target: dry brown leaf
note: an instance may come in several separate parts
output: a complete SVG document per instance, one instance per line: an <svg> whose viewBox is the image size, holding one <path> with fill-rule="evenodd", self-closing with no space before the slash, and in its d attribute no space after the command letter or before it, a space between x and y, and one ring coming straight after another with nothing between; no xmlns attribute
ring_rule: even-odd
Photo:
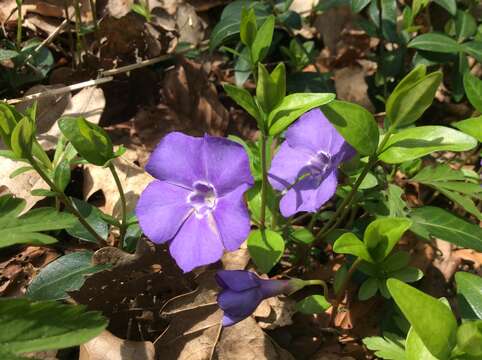
<svg viewBox="0 0 482 360"><path fill-rule="evenodd" d="M206 24L202 20L197 14L193 6L189 4L183 3L178 5L176 12L176 21L177 29L179 33L179 42L186 42L191 44L196 45L200 44L203 39L205 35L204 30L206 28Z"/></svg>
<svg viewBox="0 0 482 360"><path fill-rule="evenodd" d="M368 86L365 80L365 70L360 67L348 67L334 71L334 77L336 92L339 99L356 103L364 107L373 113L374 108L368 96Z"/></svg>
<svg viewBox="0 0 482 360"><path fill-rule="evenodd" d="M109 169L91 164L84 165L84 181L83 190L84 198L88 200L91 195L100 190L103 192L105 199L105 204L99 208L106 213L115 216L120 216L121 206L119 193L114 179ZM123 187L126 199L128 212L133 211L141 193L145 188L153 179L152 177L141 168L132 163L137 159L136 151L128 149L122 157L112 160L116 169Z"/></svg>
<svg viewBox="0 0 482 360"><path fill-rule="evenodd" d="M453 249L453 245L446 241L439 239L435 239L436 247L440 251L440 255L435 258L433 262L433 266L439 270L443 275L446 281L448 283L457 270L462 260L460 257L454 256Z"/></svg>
<svg viewBox="0 0 482 360"><path fill-rule="evenodd" d="M248 264L250 259L249 251L248 251L246 241L240 247L240 249L230 252L226 252L221 259L223 266L224 270L244 270Z"/></svg>
<svg viewBox="0 0 482 360"><path fill-rule="evenodd" d="M259 326L263 329L272 330L281 327L293 324L293 316L296 312L295 305L297 302L287 297L272 297L263 301L253 315L257 318ZM262 314L260 310L265 306L269 309L267 313L265 309Z"/></svg>
<svg viewBox="0 0 482 360"><path fill-rule="evenodd" d="M36 203L44 198L43 196L35 196L31 195L31 191L35 189L48 189L48 185L44 181L35 171L29 171L21 174L12 179L9 175L15 170L28 165L25 163L11 160L0 156L0 166L1 170L0 177L0 195L11 194L26 201L26 206L22 213L24 213L31 209Z"/></svg>
<svg viewBox="0 0 482 360"><path fill-rule="evenodd" d="M219 342L216 347L214 359L221 360L294 360L294 357L287 351L279 347L271 338L267 336L252 317L249 317L244 320L230 327L223 328Z"/></svg>
<svg viewBox="0 0 482 360"><path fill-rule="evenodd" d="M107 331L103 331L101 334L80 346L80 351L79 360L123 360L127 359L146 360L155 360L155 352L154 345L149 341L128 341L119 338Z"/></svg>
<svg viewBox="0 0 482 360"><path fill-rule="evenodd" d="M471 249L458 249L453 252L453 256L460 258L463 260L473 263L473 265L474 269L478 271L481 267L482 261L482 253Z"/></svg>
<svg viewBox="0 0 482 360"><path fill-rule="evenodd" d="M298 13L308 13L318 4L320 0L294 0L291 4L289 8L292 11L294 11Z"/></svg>
<svg viewBox="0 0 482 360"><path fill-rule="evenodd" d="M342 31L352 19L353 15L349 6L344 5L332 8L317 16L314 25L318 31L323 40L324 45L330 50L331 54L335 54L337 46L342 35Z"/></svg>
<svg viewBox="0 0 482 360"><path fill-rule="evenodd" d="M132 6L134 2L133 0L108 0L106 6L107 14L111 16L116 18L120 18L128 14L131 10Z"/></svg>

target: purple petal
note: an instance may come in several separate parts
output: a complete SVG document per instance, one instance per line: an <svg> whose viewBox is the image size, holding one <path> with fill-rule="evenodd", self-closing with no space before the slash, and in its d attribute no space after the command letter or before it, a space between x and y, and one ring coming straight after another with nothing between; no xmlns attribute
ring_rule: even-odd
<svg viewBox="0 0 482 360"><path fill-rule="evenodd" d="M263 299L261 292L256 288L240 291L242 292L237 292L230 290L225 290L221 292L218 296L217 301L220 308L224 311L225 315L238 319L244 318L248 316L253 312Z"/></svg>
<svg viewBox="0 0 482 360"><path fill-rule="evenodd" d="M233 190L243 184L253 185L253 179L250 172L249 160L246 152L241 145L225 138L208 136L210 135L204 135L204 158L207 174L208 181L213 184L219 197Z"/></svg>
<svg viewBox="0 0 482 360"><path fill-rule="evenodd" d="M135 211L139 221L140 226L146 236L155 243L162 243L171 240L177 232L188 215L191 209L186 201L189 191L182 187L177 186L164 181L153 180L145 189L142 193L137 204Z"/></svg>
<svg viewBox="0 0 482 360"><path fill-rule="evenodd" d="M158 179L163 180L182 185L190 189L193 183L206 177L204 165L202 159L202 151L203 139L189 136L178 132L171 132L164 137L151 155L146 167L146 171Z"/></svg>
<svg viewBox="0 0 482 360"><path fill-rule="evenodd" d="M226 327L231 326L237 323L246 318L247 317L235 317L231 316L228 314L224 314L222 321L223 328L224 327Z"/></svg>
<svg viewBox="0 0 482 360"><path fill-rule="evenodd" d="M307 112L300 117L299 120L289 127L286 133L286 141L294 148L306 149L316 153L322 151L330 155L333 155L339 152L345 140L344 139L321 111L317 108Z"/></svg>
<svg viewBox="0 0 482 360"><path fill-rule="evenodd" d="M318 186L318 180L311 176L303 179L287 192L282 198L280 202L280 209L281 213L284 217L288 217L300 211L315 212L335 194L337 183L336 171L332 171Z"/></svg>
<svg viewBox="0 0 482 360"><path fill-rule="evenodd" d="M306 166L315 154L311 153L310 151L302 149L296 149L292 147L285 141L279 148L272 161L268 175L268 179L271 185L277 190L282 190L293 185L299 177L305 173Z"/></svg>
<svg viewBox="0 0 482 360"><path fill-rule="evenodd" d="M356 151L351 145L346 142L341 146L341 147L339 151L335 156L332 162L336 165L335 166L341 162L344 162L349 160L354 156L356 155Z"/></svg>
<svg viewBox="0 0 482 360"><path fill-rule="evenodd" d="M260 290L264 298L268 298L282 294L290 288L290 284L289 280L279 280L263 279L259 279L260 286Z"/></svg>
<svg viewBox="0 0 482 360"><path fill-rule="evenodd" d="M245 241L250 231L250 220L248 211L244 202L243 195L247 189L248 185L242 185L233 191L218 199L216 207L213 213L219 232L225 248L229 251L233 251L239 249L240 245Z"/></svg>
<svg viewBox="0 0 482 360"><path fill-rule="evenodd" d="M209 215L199 218L193 213L185 222L170 244L170 253L176 261L178 265L184 272L188 272L199 266L210 264L219 260L223 253L224 248L213 218Z"/></svg>
<svg viewBox="0 0 482 360"><path fill-rule="evenodd" d="M232 290L237 292L245 290L256 287L260 287L259 278L255 273L249 271L239 270L219 270L215 276L216 280L221 287Z"/></svg>

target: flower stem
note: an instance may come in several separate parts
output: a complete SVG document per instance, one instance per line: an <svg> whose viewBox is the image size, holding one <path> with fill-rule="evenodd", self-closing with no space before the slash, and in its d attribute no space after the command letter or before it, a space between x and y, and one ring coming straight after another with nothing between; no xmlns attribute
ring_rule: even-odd
<svg viewBox="0 0 482 360"><path fill-rule="evenodd" d="M325 297L325 299L328 295L328 287L325 281L321 280L304 280L305 284L305 286L308 286L319 285L323 287L323 294Z"/></svg>
<svg viewBox="0 0 482 360"><path fill-rule="evenodd" d="M266 214L267 192L268 181L267 176L267 153L266 149L267 143L267 138L266 134L262 131L261 138L261 151L262 173L261 199L260 220L260 230L264 231L266 227Z"/></svg>
<svg viewBox="0 0 482 360"><path fill-rule="evenodd" d="M17 8L18 14L17 25L16 44L17 50L19 50L21 49L22 37L22 21L23 23L22 14L22 1L17 1Z"/></svg>
<svg viewBox="0 0 482 360"><path fill-rule="evenodd" d="M333 303L333 309L331 314L331 318L330 322L333 323L337 313L339 304L340 304L343 299L344 295L352 276L360 264L362 260L361 258L357 258L352 264L349 269L345 278Z"/></svg>
<svg viewBox="0 0 482 360"><path fill-rule="evenodd" d="M127 228L127 207L125 195L122 185L115 167L111 161L109 164L109 168L112 174L116 184L119 193L121 204L122 220L120 225L120 229L119 248L122 249L125 235Z"/></svg>
<svg viewBox="0 0 482 360"><path fill-rule="evenodd" d="M84 227L97 241L100 247L107 245L105 241L88 223L80 213L75 207L70 199L66 196L64 192L60 190L44 171L37 163L33 156L28 159L30 164L41 177L57 195L59 199L72 214L77 217L79 221Z"/></svg>

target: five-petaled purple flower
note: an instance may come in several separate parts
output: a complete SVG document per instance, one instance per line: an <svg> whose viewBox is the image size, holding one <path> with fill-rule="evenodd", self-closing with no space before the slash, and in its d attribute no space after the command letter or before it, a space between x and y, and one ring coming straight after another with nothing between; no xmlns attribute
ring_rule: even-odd
<svg viewBox="0 0 482 360"><path fill-rule="evenodd" d="M220 259L224 250L235 251L246 238L250 230L250 221L248 212L243 199L244 192L253 184L248 157L242 146L225 138L206 136L200 138L188 136L178 132L172 132L164 137L152 154L146 167L147 172L156 178L146 188L141 195L135 211L141 227L148 238L157 243L169 242L170 253L184 272L190 271L195 267L212 263Z"/></svg>
<svg viewBox="0 0 482 360"><path fill-rule="evenodd" d="M285 192L280 202L280 211L283 216L288 217L300 211L315 212L334 195L337 185L337 168L340 163L352 157L355 153L354 149L347 143L319 109L314 109L302 115L298 121L289 127L286 133L286 140L280 147L273 159L269 173L269 181L275 189Z"/></svg>
<svg viewBox="0 0 482 360"><path fill-rule="evenodd" d="M230 326L244 319L253 313L262 300L282 294L288 295L298 290L304 286L303 281L298 279L282 280L261 279L255 273L241 270L219 270L216 275L216 280L222 289L218 296L217 301L220 308L224 311L223 326Z"/></svg>

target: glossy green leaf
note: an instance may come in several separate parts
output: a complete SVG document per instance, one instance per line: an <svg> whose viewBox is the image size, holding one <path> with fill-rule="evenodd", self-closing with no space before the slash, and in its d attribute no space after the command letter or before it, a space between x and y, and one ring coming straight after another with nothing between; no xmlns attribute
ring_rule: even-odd
<svg viewBox="0 0 482 360"><path fill-rule="evenodd" d="M462 49L467 53L472 56L480 63L482 63L482 41L474 40L476 41L471 41L461 44Z"/></svg>
<svg viewBox="0 0 482 360"><path fill-rule="evenodd" d="M243 8L242 11L240 26L240 36L241 42L247 46L251 46L255 39L257 31L256 16L253 8L249 9Z"/></svg>
<svg viewBox="0 0 482 360"><path fill-rule="evenodd" d="M79 154L85 159L91 163L97 165L102 166L115 157L112 143L107 133L99 126L89 122L81 117L63 117L58 122L59 127L63 134L73 145Z"/></svg>
<svg viewBox="0 0 482 360"><path fill-rule="evenodd" d="M308 245L314 242L315 238L312 232L305 228L298 228L291 233L291 236L293 239L295 241L302 244Z"/></svg>
<svg viewBox="0 0 482 360"><path fill-rule="evenodd" d="M357 13L364 9L370 2L370 0L351 0L351 8L354 13Z"/></svg>
<svg viewBox="0 0 482 360"><path fill-rule="evenodd" d="M368 349L375 352L373 353L379 358L389 360L405 360L405 353L403 345L405 341L401 338L394 334L384 332L382 337L364 337L363 342Z"/></svg>
<svg viewBox="0 0 482 360"><path fill-rule="evenodd" d="M268 118L269 134L273 136L277 135L283 131L302 114L314 108L328 103L335 99L335 95L330 93L295 93L285 97L279 105L270 113Z"/></svg>
<svg viewBox="0 0 482 360"><path fill-rule="evenodd" d="M385 218L380 218L375 220L369 224L365 231L363 241L374 262L381 262L388 256L405 231L409 229L411 225L411 221L406 218L387 217Z"/></svg>
<svg viewBox="0 0 482 360"><path fill-rule="evenodd" d="M285 67L283 63L278 64L278 65L270 75L263 64L259 63L258 66L258 79L256 91L256 97L260 105L266 114L270 113L283 99L286 93L286 82Z"/></svg>
<svg viewBox="0 0 482 360"><path fill-rule="evenodd" d="M470 273L464 272L457 272L455 275L455 279L457 287L457 293L462 296L468 305L474 313L479 319L482 319L482 277Z"/></svg>
<svg viewBox="0 0 482 360"><path fill-rule="evenodd" d="M229 4L224 8L219 21L211 32L210 39L210 49L213 50L226 41L240 33L241 15L244 8L248 10L252 8L256 16L257 25L260 26L271 13L270 5L258 1L238 0Z"/></svg>
<svg viewBox="0 0 482 360"><path fill-rule="evenodd" d="M104 221L102 217L102 212L98 208L93 206L88 203L81 200L75 198L71 198L72 201L75 207L87 222L97 233L102 239L107 239L108 233L108 224ZM85 228L77 219L75 225L67 229L67 232L72 236L78 239L90 242L97 243L97 239L85 229Z"/></svg>
<svg viewBox="0 0 482 360"><path fill-rule="evenodd" d="M306 297L300 301L296 304L295 309L300 312L306 314L317 314L322 313L330 307L332 306L326 299L323 295L311 295Z"/></svg>
<svg viewBox="0 0 482 360"><path fill-rule="evenodd" d="M17 354L27 352L40 351L65 348L82 344L101 333L107 326L107 321L98 311L86 311L83 305L66 305L54 301L38 302L32 302L26 299L0 299L0 321L2 325L0 329L0 347L3 351Z"/></svg>
<svg viewBox="0 0 482 360"><path fill-rule="evenodd" d="M456 130L447 127L439 126L421 126L419 127L403 129L390 137L379 157L382 161L392 164L400 163L422 157L436 151L465 151L473 149L477 145L477 141L472 137Z"/></svg>
<svg viewBox="0 0 482 360"><path fill-rule="evenodd" d="M272 41L273 34L274 30L275 20L274 16L270 15L263 23L258 30L254 41L251 47L251 59L254 64L260 62L264 59L267 54Z"/></svg>
<svg viewBox="0 0 482 360"><path fill-rule="evenodd" d="M322 107L323 112L338 131L350 145L352 145L361 155L371 155L377 150L378 144L379 133L377 124L372 114L364 108L359 105L348 102L335 100Z"/></svg>
<svg viewBox="0 0 482 360"><path fill-rule="evenodd" d="M283 238L276 232L269 230L262 231L260 230L253 230L250 234L247 240L247 244L250 255L259 271L263 273L268 273L277 263L280 259L284 251L285 245Z"/></svg>
<svg viewBox="0 0 482 360"><path fill-rule="evenodd" d="M467 196L462 195L456 192L448 190L441 186L435 186L433 187L449 199L460 206L466 211L474 215L480 220L482 220L482 214L479 210L475 204L472 199ZM472 185L476 185L474 184L468 184L465 186Z"/></svg>
<svg viewBox="0 0 482 360"><path fill-rule="evenodd" d="M482 81L468 71L464 75L463 79L464 87L466 95L470 102L474 107L476 109L480 112L482 112Z"/></svg>
<svg viewBox="0 0 482 360"><path fill-rule="evenodd" d="M449 359L450 354L456 343L457 322L450 308L440 301L396 279L389 279L387 282L388 289L393 298L420 338L425 346L433 356L441 360Z"/></svg>
<svg viewBox="0 0 482 360"><path fill-rule="evenodd" d="M384 37L391 42L398 42L397 25L397 2L393 0L381 0L382 20L382 32Z"/></svg>
<svg viewBox="0 0 482 360"><path fill-rule="evenodd" d="M404 268L408 265L410 261L410 256L408 252L402 251L392 252L389 256L388 255L385 259L381 264L381 266L385 273L391 273L399 270Z"/></svg>
<svg viewBox="0 0 482 360"><path fill-rule="evenodd" d="M397 279L406 283L416 282L422 278L424 274L423 273L420 269L413 267L407 267L393 272L388 275L392 278L393 278Z"/></svg>
<svg viewBox="0 0 482 360"><path fill-rule="evenodd" d="M12 133L18 122L17 119L17 113L15 109L11 106L5 103L0 102L0 138L9 149L11 146L11 137Z"/></svg>
<svg viewBox="0 0 482 360"><path fill-rule="evenodd" d="M408 333L406 341L406 350L405 352L407 360L441 360L438 358L434 357L430 351L426 347L412 326Z"/></svg>
<svg viewBox="0 0 482 360"><path fill-rule="evenodd" d="M370 277L368 279L363 282L359 289L358 294L358 299L362 301L368 300L376 294L378 290L378 282L376 278Z"/></svg>
<svg viewBox="0 0 482 360"><path fill-rule="evenodd" d="M402 91L403 90L410 88L425 77L426 75L426 66L424 65L419 65L415 67L408 73L408 74L403 77L394 89L391 95L391 96L395 96L395 94Z"/></svg>
<svg viewBox="0 0 482 360"><path fill-rule="evenodd" d="M455 30L458 40L460 41L469 37L473 36L477 30L477 24L473 16L467 11L458 10L456 14L455 23Z"/></svg>
<svg viewBox="0 0 482 360"><path fill-rule="evenodd" d="M355 234L351 233L345 233L338 238L335 242L333 246L333 251L337 253L346 254L350 254L369 262L374 262L366 247L365 243L360 240Z"/></svg>
<svg viewBox="0 0 482 360"><path fill-rule="evenodd" d="M480 142L482 142L482 115L477 117L471 118L457 122L453 123L450 125L455 127L461 131L473 137L479 141ZM481 107L482 105L482 101L480 105Z"/></svg>
<svg viewBox="0 0 482 360"><path fill-rule="evenodd" d="M253 187L246 192L248 207L251 213L252 219L253 219L259 222L261 215L261 181L257 181ZM267 193L267 205L265 211L265 219L268 224L271 220L276 206L276 195L272 188L268 188Z"/></svg>
<svg viewBox="0 0 482 360"><path fill-rule="evenodd" d="M471 224L447 211L437 207L425 206L416 209L409 215L413 223L410 230L426 240L430 240L434 237L450 242L458 246L469 248L482 252L482 229L478 226Z"/></svg>
<svg viewBox="0 0 482 360"><path fill-rule="evenodd" d="M463 51L463 47L453 39L445 34L431 32L424 34L418 36L408 43L408 48L415 48L420 50L431 51L440 53L444 53L455 54L461 51Z"/></svg>
<svg viewBox="0 0 482 360"><path fill-rule="evenodd" d="M82 286L85 280L85 276L102 270L109 267L105 265L92 265L92 252L84 251L67 254L50 263L45 267L39 273L30 284L27 290L26 296L33 300L57 300L69 298L67 292L77 290Z"/></svg>
<svg viewBox="0 0 482 360"><path fill-rule="evenodd" d="M451 15L455 15L457 10L456 0L432 0L436 3L448 11Z"/></svg>
<svg viewBox="0 0 482 360"><path fill-rule="evenodd" d="M432 104L436 91L442 80L442 72L433 72L423 77L414 83L409 85L408 81L404 83L402 88L396 89L392 95L388 98L386 106L387 115L388 119L393 126L402 127L411 124L420 118L427 108Z"/></svg>
<svg viewBox="0 0 482 360"><path fill-rule="evenodd" d="M14 178L19 175L24 174L22 173L28 172L34 170L31 166L23 166L25 167L20 167L16 169L16 170L11 173L10 172L9 178L13 179Z"/></svg>
<svg viewBox="0 0 482 360"><path fill-rule="evenodd" d="M22 199L14 198L10 195L5 195L0 197L0 248L16 244L26 243L29 244L50 244L56 242L56 239L46 234L39 233L43 231L59 230L73 226L77 220L71 214L65 213L60 213L53 208L39 208L31 210L18 218L19 213L25 208L25 201Z"/></svg>
<svg viewBox="0 0 482 360"><path fill-rule="evenodd" d="M60 191L64 191L68 184L70 183L71 175L70 162L66 159L62 161L55 167L53 177L54 182L56 185L60 190Z"/></svg>
<svg viewBox="0 0 482 360"><path fill-rule="evenodd" d="M460 171L452 168L446 164L438 164L435 166L430 166L424 167L410 180L413 181L425 183L436 182L459 181L464 181L466 176Z"/></svg>
<svg viewBox="0 0 482 360"><path fill-rule="evenodd" d="M474 321L469 321L462 323L457 332L457 343L458 349L471 356L478 358L482 358L482 320L478 320Z"/></svg>
<svg viewBox="0 0 482 360"><path fill-rule="evenodd" d="M259 113L258 108L252 96L246 89L228 84L224 84L224 89L229 96L239 105L245 110L254 118L258 121L261 121L261 117Z"/></svg>
<svg viewBox="0 0 482 360"><path fill-rule="evenodd" d="M34 125L31 120L26 117L24 117L15 127L11 135L10 142L11 140L11 148L15 155L20 158L29 158L32 154L32 146L34 139L35 133L35 129Z"/></svg>

